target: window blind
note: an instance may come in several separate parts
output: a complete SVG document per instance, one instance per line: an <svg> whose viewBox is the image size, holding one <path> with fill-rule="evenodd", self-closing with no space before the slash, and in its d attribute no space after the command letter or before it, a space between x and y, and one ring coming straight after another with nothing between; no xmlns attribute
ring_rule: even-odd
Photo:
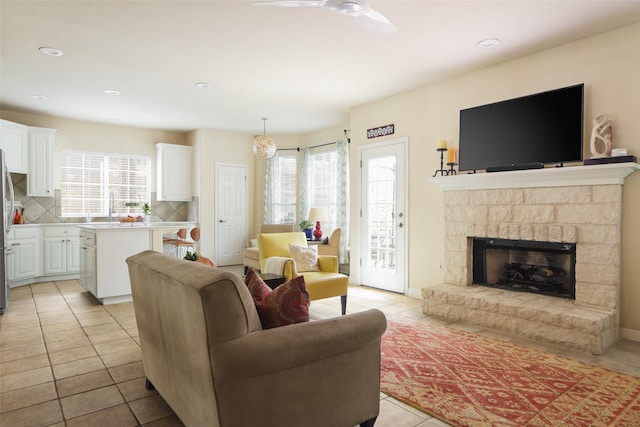
<svg viewBox="0 0 640 427"><path fill-rule="evenodd" d="M328 219L322 223L322 229L328 231L333 229L336 225L337 168L337 154L335 150L311 153L312 164L311 179L312 194L311 205L313 207L325 208L328 213Z"/></svg>
<svg viewBox="0 0 640 427"><path fill-rule="evenodd" d="M151 160L149 156L141 156L110 154L67 150L63 150L61 154L61 212L63 216L109 216L109 197L113 193L113 214L118 215L137 214L141 213L141 204L150 200L150 164Z"/></svg>
<svg viewBox="0 0 640 427"><path fill-rule="evenodd" d="M274 217L277 223L296 224L296 191L297 163L295 155L278 155L278 170L275 197L275 201L273 205L274 213Z"/></svg>

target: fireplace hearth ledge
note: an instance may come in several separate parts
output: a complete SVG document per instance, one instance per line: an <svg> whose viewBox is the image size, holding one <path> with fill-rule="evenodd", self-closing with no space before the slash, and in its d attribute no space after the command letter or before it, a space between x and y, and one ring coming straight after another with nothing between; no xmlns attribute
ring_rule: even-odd
<svg viewBox="0 0 640 427"><path fill-rule="evenodd" d="M601 165L552 167L542 169L488 173L461 174L432 178L428 180L435 183L444 191L459 190L471 190L513 188L553 187L568 186L623 184L626 177L640 169L640 163L614 163Z"/></svg>
<svg viewBox="0 0 640 427"><path fill-rule="evenodd" d="M575 301L547 296L516 292L474 285L464 286L443 284L422 289L422 312L427 315L452 321L458 321L511 332L527 338L570 347L595 354L601 354L617 341L619 331L616 325L616 315L613 311L609 312L576 305Z"/></svg>

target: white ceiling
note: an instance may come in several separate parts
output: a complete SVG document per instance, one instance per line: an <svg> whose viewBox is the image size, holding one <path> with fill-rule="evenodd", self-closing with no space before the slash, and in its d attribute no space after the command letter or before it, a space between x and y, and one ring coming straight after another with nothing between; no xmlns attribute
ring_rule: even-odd
<svg viewBox="0 0 640 427"><path fill-rule="evenodd" d="M435 1L372 0L371 5L400 29L393 34L379 34L356 24L352 18L323 9L266 8L253 6L251 1L171 1L137 0L59 1L1 0L0 108L131 126L182 131L204 128L262 133L262 117L267 117L267 133L279 134L312 132L346 123L352 107L411 89L458 74L525 55L628 24L640 21L640 0ZM490 37L502 40L498 46L488 49L477 48L477 41ZM45 56L37 49L44 46L60 49L65 55L58 57ZM104 95L105 88L121 91L119 96ZM211 87L204 89L194 86L195 82L208 82ZM47 96L46 100L32 99L32 95Z"/></svg>

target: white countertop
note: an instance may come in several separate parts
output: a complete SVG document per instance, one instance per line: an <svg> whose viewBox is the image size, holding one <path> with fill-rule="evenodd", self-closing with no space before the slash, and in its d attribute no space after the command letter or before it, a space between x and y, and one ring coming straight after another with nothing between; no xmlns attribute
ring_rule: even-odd
<svg viewBox="0 0 640 427"><path fill-rule="evenodd" d="M81 228L96 230L138 230L142 229L155 230L161 229L184 228L190 228L198 224L195 222L184 221L186 222L176 221L178 222L152 222L148 223L138 222L126 222L122 223L118 222L105 223L107 222L95 223L79 223L75 225Z"/></svg>

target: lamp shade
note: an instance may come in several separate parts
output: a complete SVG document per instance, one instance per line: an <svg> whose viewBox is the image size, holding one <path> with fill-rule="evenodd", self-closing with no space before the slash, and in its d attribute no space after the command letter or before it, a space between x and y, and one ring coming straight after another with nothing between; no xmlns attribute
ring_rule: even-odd
<svg viewBox="0 0 640 427"><path fill-rule="evenodd" d="M327 221L328 215L326 208L319 208L315 207L310 209L309 216L309 220L312 221L318 221L322 222Z"/></svg>
<svg viewBox="0 0 640 427"><path fill-rule="evenodd" d="M269 136L263 135L259 135L255 137L253 145L253 153L257 156L264 159L271 158L275 154L277 149L275 140Z"/></svg>

